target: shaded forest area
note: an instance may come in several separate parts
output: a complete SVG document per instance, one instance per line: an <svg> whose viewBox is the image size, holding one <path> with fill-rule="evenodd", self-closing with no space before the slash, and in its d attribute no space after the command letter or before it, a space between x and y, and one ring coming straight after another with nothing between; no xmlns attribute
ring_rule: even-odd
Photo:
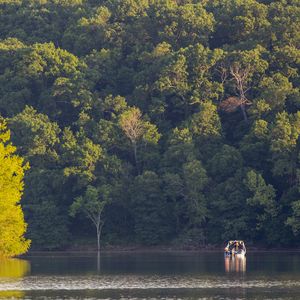
<svg viewBox="0 0 300 300"><path fill-rule="evenodd" d="M300 222L300 168L299 164L300 104L300 0L292 0L34 0L1 0L0 8L0 113L7 121L13 143L30 166L25 177L25 189L22 204L33 249L62 249L73 244L76 239L95 236L95 225L102 233L102 239L105 244L172 245L203 246L209 244L219 244L228 239L240 239L268 246L299 246ZM98 219L90 215L95 208L99 215Z"/></svg>

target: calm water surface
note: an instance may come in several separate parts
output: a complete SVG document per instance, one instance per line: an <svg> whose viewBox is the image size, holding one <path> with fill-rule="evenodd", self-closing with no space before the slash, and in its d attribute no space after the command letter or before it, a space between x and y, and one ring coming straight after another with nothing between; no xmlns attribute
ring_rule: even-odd
<svg viewBox="0 0 300 300"><path fill-rule="evenodd" d="M249 253L246 259L225 259L221 253L102 253L100 258L95 254L84 255L80 254L30 255L21 260L17 259L0 261L0 299L122 299L248 299L300 299L300 253Z"/></svg>

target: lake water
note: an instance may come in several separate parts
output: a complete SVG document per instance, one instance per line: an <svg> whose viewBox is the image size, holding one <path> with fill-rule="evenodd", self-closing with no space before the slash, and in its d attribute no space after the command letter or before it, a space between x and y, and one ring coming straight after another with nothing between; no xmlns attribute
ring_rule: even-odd
<svg viewBox="0 0 300 300"><path fill-rule="evenodd" d="M29 255L22 259L0 260L0 299L123 299L231 299L300 299L300 253L249 253L246 259L224 259L223 253L188 253L102 253L100 259L94 254L57 254Z"/></svg>

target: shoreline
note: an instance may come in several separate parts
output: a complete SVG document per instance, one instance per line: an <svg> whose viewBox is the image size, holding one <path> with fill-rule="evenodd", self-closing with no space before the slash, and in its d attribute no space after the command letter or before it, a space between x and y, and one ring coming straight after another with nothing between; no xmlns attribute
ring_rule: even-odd
<svg viewBox="0 0 300 300"><path fill-rule="evenodd" d="M131 254L156 253L219 253L223 253L223 247L205 247L201 248L191 247L181 247L159 246L148 247L142 246L112 246L106 247L105 246L99 251L106 254L109 253ZM23 256L28 256L34 254L79 254L98 253L97 249L94 247L71 247L61 250L30 250ZM251 247L247 247L247 252L257 253L261 252L262 253L266 252L279 253L279 252L286 253L300 253L300 248L275 248L257 247L253 247L249 246Z"/></svg>

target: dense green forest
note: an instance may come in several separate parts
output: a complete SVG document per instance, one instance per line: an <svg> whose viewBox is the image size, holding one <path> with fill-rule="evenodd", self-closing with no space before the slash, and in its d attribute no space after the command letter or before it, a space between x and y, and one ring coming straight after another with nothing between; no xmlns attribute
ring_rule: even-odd
<svg viewBox="0 0 300 300"><path fill-rule="evenodd" d="M25 188L22 204L28 228L27 237L32 240L32 249L63 249L81 238L94 238L96 231L102 231L102 239L105 244L166 245L204 246L210 244L219 244L228 239L243 239L247 242L270 246L299 246L300 224L300 157L299 153L300 117L300 0L0 0L0 112L8 124L13 143L30 167L25 176Z"/></svg>

